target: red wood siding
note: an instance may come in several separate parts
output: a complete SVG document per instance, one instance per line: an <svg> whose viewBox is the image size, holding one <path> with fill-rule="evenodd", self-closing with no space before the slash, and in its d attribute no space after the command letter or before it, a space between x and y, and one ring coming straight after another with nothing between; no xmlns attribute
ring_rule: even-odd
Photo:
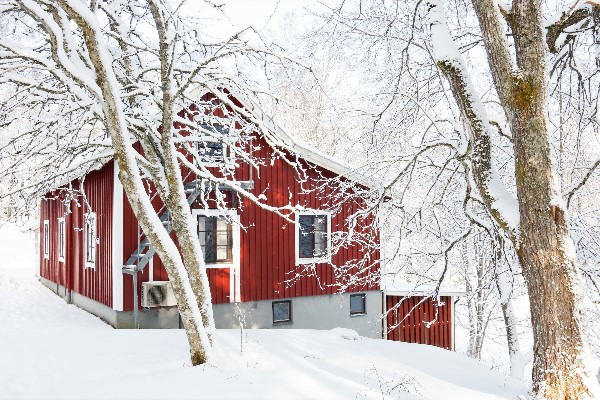
<svg viewBox="0 0 600 400"><path fill-rule="evenodd" d="M386 296L386 310L392 310L387 313L388 340L432 345L450 350L452 349L452 300L450 296L442 296L439 303L429 298L425 299L421 296L404 297L400 296ZM427 322L431 322L428 328Z"/></svg>
<svg viewBox="0 0 600 400"><path fill-rule="evenodd" d="M248 200L243 200L237 207L242 226L247 228L240 231L240 249L241 301L254 301L337 293L338 288L332 267L324 263L316 265L312 276L305 276L290 285L285 282L292 279L298 270L295 264L295 225L286 221L273 213L253 204ZM331 208L331 189L319 195L314 192L303 193L297 171L282 159L276 158L273 149L263 140L257 137L253 144L254 156L264 161L264 165L252 172L254 185L252 192L256 195L264 193L268 204L273 206L300 205L312 209L327 210ZM123 262L127 260L137 246L137 223L129 204L124 195L124 210L123 231L124 235ZM208 268L213 303L229 303L229 271L225 269L214 269ZM339 265L363 257L365 252L358 246L348 246L332 256L332 264ZM337 214L332 216L332 232L343 230L346 217L359 210L360 204L350 202ZM334 173L312 166L308 170L309 188L304 182L304 189L312 189L318 180L327 177L334 177ZM132 276L125 276L123 289L124 310L131 310L133 305ZM167 275L159 258L155 256L153 260L153 280L167 280ZM236 181L250 181L250 171L248 166L241 166L236 172ZM379 285L375 280L367 284L352 287L347 291L379 290ZM149 265L139 277L139 293L141 293L141 283L149 279ZM378 252L371 250L371 259L376 260L380 257ZM197 202L192 208L204 207ZM187 175L187 169L183 168L183 177ZM366 229L370 229L370 222L366 221ZM160 208L159 200L155 207ZM370 272L377 271L374 266ZM209 207L215 206L209 201ZM230 197L228 203L233 204ZM188 181L195 177L189 176Z"/></svg>
<svg viewBox="0 0 600 400"><path fill-rule="evenodd" d="M77 195L65 205L66 190L57 190L47 194L41 201L40 228L40 276L64 286L68 289L106 305L112 308L112 241L114 165L111 161L98 170L90 172L85 178L83 187L87 200L87 205L82 195ZM99 242L96 248L97 259L95 268L86 268L84 261L84 215L88 210L96 213L97 235ZM58 261L58 220L61 216L65 218L66 250L64 263ZM43 226L44 220L49 220L50 232L50 256L48 260L44 259L43 252L44 247ZM76 190L80 187L79 181L73 181L70 186Z"/></svg>

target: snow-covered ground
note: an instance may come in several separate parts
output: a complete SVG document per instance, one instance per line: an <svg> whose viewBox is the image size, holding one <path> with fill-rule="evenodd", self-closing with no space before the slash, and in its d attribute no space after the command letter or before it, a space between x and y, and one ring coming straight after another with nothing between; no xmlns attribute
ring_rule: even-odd
<svg viewBox="0 0 600 400"><path fill-rule="evenodd" d="M465 356L428 346L360 338L356 340L344 330L324 331L300 330L218 330L220 361L216 366L190 367L187 358L187 345L184 332L180 330L115 330L96 318L72 305L67 304L40 284L35 277L36 259L31 239L13 228L0 228L0 399L31 398L83 399L88 398L189 398L200 399L236 398L403 399L516 399L527 391L522 383L510 381L503 375Z"/></svg>

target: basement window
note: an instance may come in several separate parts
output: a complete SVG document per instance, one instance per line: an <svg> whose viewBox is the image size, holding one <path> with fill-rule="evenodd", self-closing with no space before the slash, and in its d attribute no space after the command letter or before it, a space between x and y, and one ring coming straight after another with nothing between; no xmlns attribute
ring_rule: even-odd
<svg viewBox="0 0 600 400"><path fill-rule="evenodd" d="M58 218L58 258L59 262L65 262L66 246L66 241L65 222L65 218Z"/></svg>
<svg viewBox="0 0 600 400"><path fill-rule="evenodd" d="M298 264L303 264L321 262L330 262L330 249L331 246L330 237L331 213L320 211L314 212L305 212L297 214L296 236L296 256Z"/></svg>
<svg viewBox="0 0 600 400"><path fill-rule="evenodd" d="M43 255L44 259L49 259L50 241L50 237L49 220L44 220L43 225Z"/></svg>
<svg viewBox="0 0 600 400"><path fill-rule="evenodd" d="M286 300L284 301L276 301L272 302L273 320L273 324L288 323L292 323L292 307L291 300Z"/></svg>
<svg viewBox="0 0 600 400"><path fill-rule="evenodd" d="M95 268L96 260L96 254L97 236L96 232L97 228L96 219L96 213L90 212L85 215L84 239L85 259L85 266L91 268Z"/></svg>
<svg viewBox="0 0 600 400"><path fill-rule="evenodd" d="M363 292L363 294L356 294L350 295L350 316L366 315L366 296Z"/></svg>

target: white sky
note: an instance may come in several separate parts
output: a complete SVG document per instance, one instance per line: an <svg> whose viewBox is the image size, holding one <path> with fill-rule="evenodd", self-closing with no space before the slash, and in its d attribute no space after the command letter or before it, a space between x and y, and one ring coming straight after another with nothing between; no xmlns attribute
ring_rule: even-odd
<svg viewBox="0 0 600 400"><path fill-rule="evenodd" d="M255 27L257 30L276 29L287 13L293 12L299 16L305 13L304 7L317 7L316 0L214 0L215 3L224 4L224 11L230 21L224 20L213 12L206 16L210 16L220 19L215 21L213 26L215 36L222 37L227 36L233 32L251 25ZM201 1L193 0L189 0L186 7L200 18L206 10ZM304 27L299 25L298 30L304 30Z"/></svg>

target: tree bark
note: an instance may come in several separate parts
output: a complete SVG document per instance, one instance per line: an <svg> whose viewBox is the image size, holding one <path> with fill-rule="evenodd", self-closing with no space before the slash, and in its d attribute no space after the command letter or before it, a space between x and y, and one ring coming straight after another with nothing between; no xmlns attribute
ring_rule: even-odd
<svg viewBox="0 0 600 400"><path fill-rule="evenodd" d="M513 27L517 66L520 74L513 79L513 91L510 104L505 104L515 112L511 124L514 147L517 195L520 208L520 237L517 253L528 286L534 341L533 390L539 397L547 399L580 399L589 392L584 383L585 368L583 364L584 338L583 328L584 315L581 297L581 278L576 262L575 248L569 235L567 214L552 164L548 125L548 84L547 55L540 0L515 1L513 12Z"/></svg>
<svg viewBox="0 0 600 400"><path fill-rule="evenodd" d="M197 235L190 227L195 226L185 194L177 152L173 139L173 132L174 100L172 94L172 77L170 73L170 47L166 37L165 17L155 2L150 0L149 4L158 31L161 66L161 82L163 97L163 113L161 139L161 147L163 151L164 167L167 174L166 184L168 189L164 201L169 211L172 224L175 232L198 307L202 316L202 322L207 331L210 342L213 343L214 323L209 283Z"/></svg>
<svg viewBox="0 0 600 400"><path fill-rule="evenodd" d="M189 279L187 272L179 255L179 251L167 233L155 212L143 185L130 141L119 92L115 86L117 81L106 57L107 51L102 51L103 39L94 28L94 22L89 20L95 18L91 13L82 15L63 0L57 2L80 27L96 76L97 85L101 88L106 127L112 138L115 159L119 167L119 178L130 201L134 213L141 227L162 260L172 285L189 343L192 365L198 365L208 361L211 347ZM181 179L179 169L175 175L171 171L167 172L167 180L176 181Z"/></svg>
<svg viewBox="0 0 600 400"><path fill-rule="evenodd" d="M583 310L580 284L581 278L577 267L574 247L569 234L566 212L552 164L548 125L548 88L547 49L540 0L515 0L509 18L515 44L516 66L513 65L500 22L500 13L495 0L472 0L479 21L492 77L511 129L515 159L516 183L519 212L519 231L514 236L488 198L482 193L487 210L513 240L529 291L529 295L534 341L533 389L537 398L553 400L580 399L590 394L584 382L587 372L582 359L584 354ZM489 160L490 135L487 126L487 115L473 86L466 75L466 66L457 48L451 50L439 48L436 54L438 66L450 83L451 89L475 145L472 152L480 167L472 170L480 193L490 176L489 163L480 159ZM444 43L443 34L449 34L440 4L432 0L432 35L438 35L439 43Z"/></svg>

